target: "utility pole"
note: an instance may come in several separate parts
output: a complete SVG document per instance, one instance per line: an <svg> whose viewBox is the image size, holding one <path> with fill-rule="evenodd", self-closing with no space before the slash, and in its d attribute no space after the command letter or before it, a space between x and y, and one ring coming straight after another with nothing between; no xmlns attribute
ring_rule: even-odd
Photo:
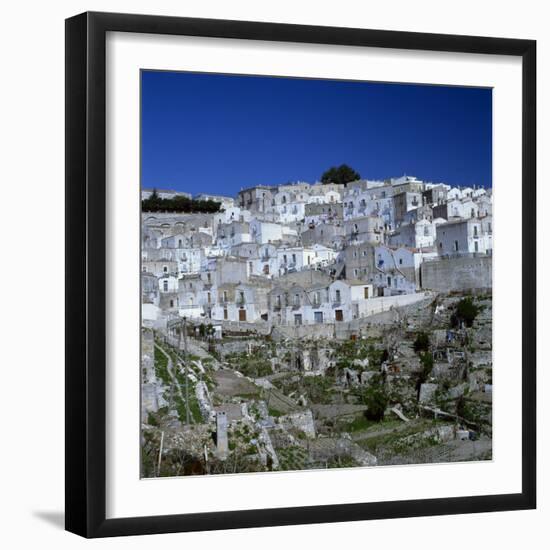
<svg viewBox="0 0 550 550"><path fill-rule="evenodd" d="M183 316L183 328L184 350L184 362L185 384L185 390L186 412L186 424L189 425L190 423L189 397L189 388L188 365L187 338L187 318Z"/></svg>

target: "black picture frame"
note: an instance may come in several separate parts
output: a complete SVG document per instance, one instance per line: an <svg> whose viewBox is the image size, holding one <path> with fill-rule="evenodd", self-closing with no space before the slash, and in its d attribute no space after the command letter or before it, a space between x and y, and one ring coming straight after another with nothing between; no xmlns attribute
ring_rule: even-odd
<svg viewBox="0 0 550 550"><path fill-rule="evenodd" d="M536 507L536 121L536 41L527 40L265 23L105 13L85 13L66 19L66 529L84 537L98 537L301 524L529 509ZM112 519L106 519L105 508L106 406L106 303L106 160L105 143L106 35L108 31L264 40L291 42L503 55L521 57L523 70L522 171L522 277L522 492L513 494L267 509Z"/></svg>

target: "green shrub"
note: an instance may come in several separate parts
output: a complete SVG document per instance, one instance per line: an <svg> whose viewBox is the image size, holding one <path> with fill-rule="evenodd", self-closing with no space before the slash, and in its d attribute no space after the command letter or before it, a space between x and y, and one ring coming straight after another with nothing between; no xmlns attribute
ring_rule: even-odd
<svg viewBox="0 0 550 550"><path fill-rule="evenodd" d="M430 342L429 335L425 332L421 332L417 334L417 335L415 340L413 344L413 348L416 353L429 351L428 350L430 346Z"/></svg>
<svg viewBox="0 0 550 550"><path fill-rule="evenodd" d="M457 304L454 312L451 316L451 328L459 327L463 322L466 327L472 327L473 323L475 319L482 309L482 307L476 305L471 297L467 297L460 300Z"/></svg>
<svg viewBox="0 0 550 550"><path fill-rule="evenodd" d="M377 375L371 379L371 382L368 387L363 393L362 398L363 403L367 406L367 410L365 412L365 417L369 420L377 422L381 421L384 417L385 411L389 403L389 399L382 377Z"/></svg>

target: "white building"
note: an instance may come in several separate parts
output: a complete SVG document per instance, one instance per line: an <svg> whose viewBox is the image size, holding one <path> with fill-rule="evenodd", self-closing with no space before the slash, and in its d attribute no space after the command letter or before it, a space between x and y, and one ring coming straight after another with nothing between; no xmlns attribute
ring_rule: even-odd
<svg viewBox="0 0 550 550"><path fill-rule="evenodd" d="M402 246L414 248L426 248L433 247L435 242L435 223L425 219L415 223L407 224L402 224L394 233L390 235L388 241L390 245L397 246Z"/></svg>
<svg viewBox="0 0 550 550"><path fill-rule="evenodd" d="M185 197L191 199L192 195L189 193L179 191L163 189L156 189L157 194L161 199L171 199L177 196ZM141 189L141 199L144 200L149 198L153 193L155 189Z"/></svg>
<svg viewBox="0 0 550 550"><path fill-rule="evenodd" d="M283 239L283 226L278 223L265 222L255 218L249 223L251 240L259 244L265 244L277 242L281 242Z"/></svg>
<svg viewBox="0 0 550 550"><path fill-rule="evenodd" d="M490 240L489 235L483 231L482 222L476 218L469 218L471 219L453 221L438 225L436 231L436 247L437 251L440 256L480 253L484 254L492 252L492 235Z"/></svg>

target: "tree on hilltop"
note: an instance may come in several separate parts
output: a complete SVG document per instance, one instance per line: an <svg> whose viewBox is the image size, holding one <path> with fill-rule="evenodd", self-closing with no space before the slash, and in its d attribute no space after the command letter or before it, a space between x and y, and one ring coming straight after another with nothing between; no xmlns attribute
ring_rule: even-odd
<svg viewBox="0 0 550 550"><path fill-rule="evenodd" d="M343 164L337 167L331 167L322 174L321 178L321 182L324 184L334 183L335 184L346 184L353 181L359 180L361 177L359 173L349 166L345 164Z"/></svg>

